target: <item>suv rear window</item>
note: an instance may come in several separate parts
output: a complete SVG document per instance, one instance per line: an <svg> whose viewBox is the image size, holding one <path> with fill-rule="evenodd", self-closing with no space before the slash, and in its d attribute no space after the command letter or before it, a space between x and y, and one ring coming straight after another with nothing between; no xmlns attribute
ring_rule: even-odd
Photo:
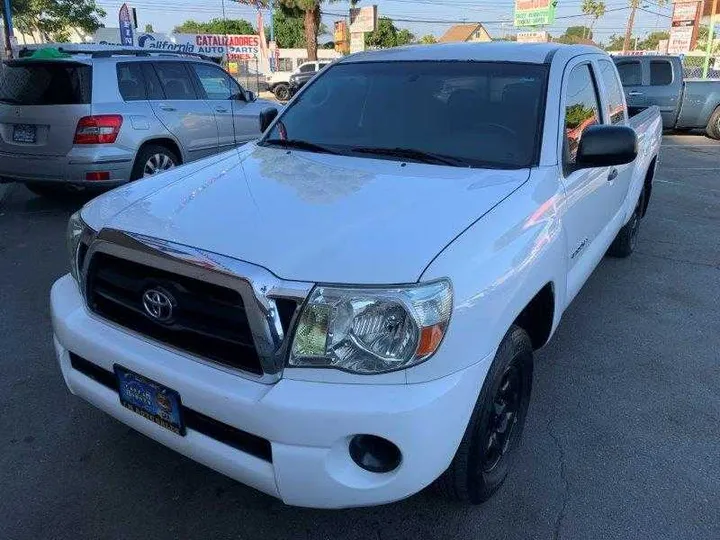
<svg viewBox="0 0 720 540"><path fill-rule="evenodd" d="M67 62L51 62L18 61L6 63L0 71L0 102L16 105L68 105L89 104L91 100L91 91L92 69L90 65Z"/></svg>

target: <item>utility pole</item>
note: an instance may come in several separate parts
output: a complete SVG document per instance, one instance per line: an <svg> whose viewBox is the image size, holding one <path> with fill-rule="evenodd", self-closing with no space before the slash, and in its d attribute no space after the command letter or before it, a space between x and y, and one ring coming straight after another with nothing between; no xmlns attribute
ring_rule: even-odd
<svg viewBox="0 0 720 540"><path fill-rule="evenodd" d="M631 3L631 10L626 29L623 45L623 53L627 52L630 45L631 36L634 23L634 20L639 3L639 0L633 0Z"/></svg>
<svg viewBox="0 0 720 540"><path fill-rule="evenodd" d="M10 0L3 0L3 10L4 32L5 41L4 45L6 58L11 59L12 57L12 44L13 30L11 9L10 4Z"/></svg>
<svg viewBox="0 0 720 540"><path fill-rule="evenodd" d="M709 67L710 58L712 51L713 46L714 28L715 14L717 7L717 0L713 0L712 4L712 8L710 14L710 26L708 30L708 42L707 42L703 68L703 78L707 78Z"/></svg>

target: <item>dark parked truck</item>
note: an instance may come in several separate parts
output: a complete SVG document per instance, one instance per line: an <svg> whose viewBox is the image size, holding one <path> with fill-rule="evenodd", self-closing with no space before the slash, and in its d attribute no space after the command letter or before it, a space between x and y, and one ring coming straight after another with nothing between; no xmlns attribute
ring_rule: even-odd
<svg viewBox="0 0 720 540"><path fill-rule="evenodd" d="M653 105L658 106L661 112L664 128L678 130L705 129L708 136L714 139L720 139L720 80L684 79L681 58L676 56L647 56L645 57L618 57L614 58L625 91L628 109L631 115Z"/></svg>

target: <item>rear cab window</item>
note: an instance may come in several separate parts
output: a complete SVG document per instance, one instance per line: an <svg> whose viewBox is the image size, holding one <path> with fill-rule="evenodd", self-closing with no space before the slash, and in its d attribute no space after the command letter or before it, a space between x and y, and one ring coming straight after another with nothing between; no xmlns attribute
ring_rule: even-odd
<svg viewBox="0 0 720 540"><path fill-rule="evenodd" d="M601 79L605 90L605 95L607 103L607 116L611 124L621 124L625 119L625 107L624 94L621 86L615 73L615 68L613 62L603 59L598 61L599 73Z"/></svg>
<svg viewBox="0 0 720 540"><path fill-rule="evenodd" d="M587 127L600 123L600 109L597 89L589 64L581 64L571 69L566 90L565 115L565 163L571 165L576 162L577 153L582 134Z"/></svg>
<svg viewBox="0 0 720 540"><path fill-rule="evenodd" d="M663 60L652 60L650 63L650 86L659 86L670 85L673 80L673 72L672 65L669 61Z"/></svg>
<svg viewBox="0 0 720 540"><path fill-rule="evenodd" d="M617 69L623 86L638 86L642 85L642 69L640 61L631 61L627 62L617 62Z"/></svg>
<svg viewBox="0 0 720 540"><path fill-rule="evenodd" d="M19 60L5 63L0 70L0 103L15 105L83 105L91 103L92 93L92 66L83 63L62 61L47 61Z"/></svg>

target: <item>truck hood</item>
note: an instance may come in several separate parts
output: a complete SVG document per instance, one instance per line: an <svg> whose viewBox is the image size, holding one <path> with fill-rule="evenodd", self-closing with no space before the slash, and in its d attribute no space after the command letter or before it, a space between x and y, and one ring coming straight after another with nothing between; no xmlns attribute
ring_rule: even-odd
<svg viewBox="0 0 720 540"><path fill-rule="evenodd" d="M525 182L530 170L481 170L282 150L249 144L241 149L120 188L97 199L83 209L83 218L93 229L108 227L192 246L262 266L284 279L315 282L373 284L416 282L430 261L463 231Z"/></svg>

